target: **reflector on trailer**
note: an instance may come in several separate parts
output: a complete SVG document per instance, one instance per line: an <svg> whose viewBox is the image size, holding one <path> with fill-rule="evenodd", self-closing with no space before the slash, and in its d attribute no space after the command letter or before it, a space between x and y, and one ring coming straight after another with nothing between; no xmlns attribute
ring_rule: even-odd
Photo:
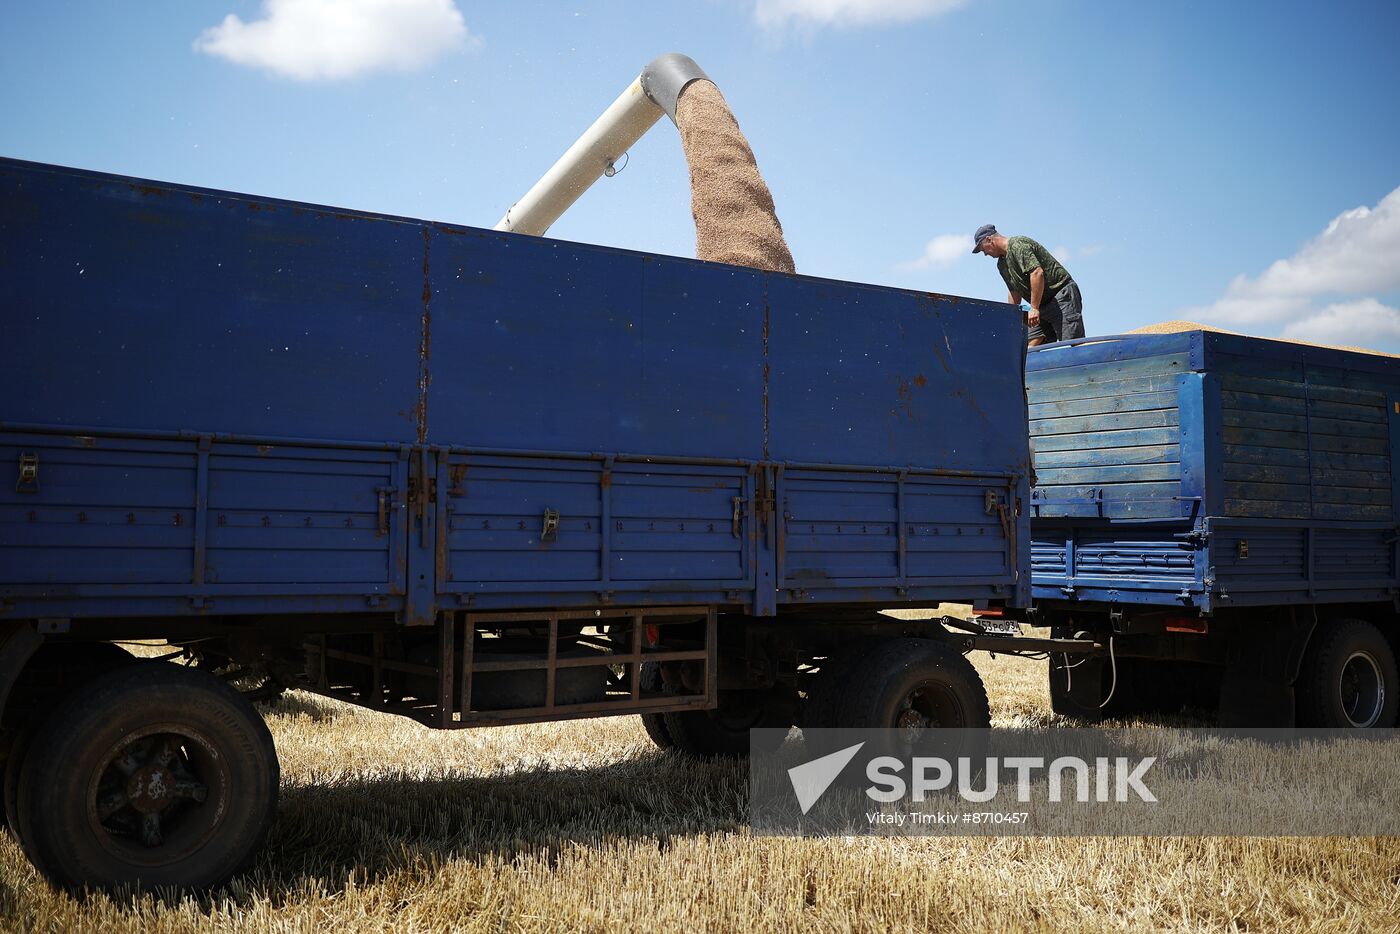
<svg viewBox="0 0 1400 934"><path fill-rule="evenodd" d="M1177 632L1199 634L1204 634L1208 632L1208 618L1201 616L1194 617L1176 616L1168 616L1165 621L1165 630L1169 632Z"/></svg>

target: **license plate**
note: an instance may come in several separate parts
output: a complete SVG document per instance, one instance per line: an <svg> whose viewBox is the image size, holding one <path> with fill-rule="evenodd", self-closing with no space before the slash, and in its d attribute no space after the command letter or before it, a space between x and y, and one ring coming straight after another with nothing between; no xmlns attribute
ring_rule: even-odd
<svg viewBox="0 0 1400 934"><path fill-rule="evenodd" d="M982 630L986 634L991 634L1017 636L1021 634L1021 623L1013 619L984 617L975 617L974 621Z"/></svg>

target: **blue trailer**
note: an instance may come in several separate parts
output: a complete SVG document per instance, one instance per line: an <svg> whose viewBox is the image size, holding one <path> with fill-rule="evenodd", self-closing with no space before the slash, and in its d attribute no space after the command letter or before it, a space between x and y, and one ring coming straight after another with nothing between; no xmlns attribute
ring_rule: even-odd
<svg viewBox="0 0 1400 934"><path fill-rule="evenodd" d="M1127 705L1176 707L1184 697L1219 706L1226 723L1294 723L1322 726L1392 726L1400 699L1395 663L1400 574L1400 358L1206 331L1180 333L1094 338L1040 347L1028 356L1027 383L1035 478L1031 501L1033 585L1037 619L1057 631L1108 643L1115 657L1073 660L1051 655L1051 696L1060 712L1086 716Z"/></svg>
<svg viewBox="0 0 1400 934"><path fill-rule="evenodd" d="M986 724L986 695L963 653L974 645L931 622L895 620L877 610L958 601L1019 608L1030 602L1029 483L1022 318L1004 304L817 279L0 159L0 465L11 473L0 486L0 697L7 821L37 865L60 883L210 885L232 874L256 848L271 818L278 773L267 728L228 681L265 695L291 685L445 728L640 713L657 743L707 755L746 751L751 725ZM905 680L865 693L873 708L806 701L884 678L896 654ZM116 642L164 639L185 665L137 663Z"/></svg>

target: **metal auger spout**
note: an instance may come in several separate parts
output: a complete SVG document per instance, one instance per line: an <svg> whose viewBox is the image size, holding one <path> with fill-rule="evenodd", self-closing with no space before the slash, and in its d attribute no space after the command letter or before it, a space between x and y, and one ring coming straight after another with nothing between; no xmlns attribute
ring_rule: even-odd
<svg viewBox="0 0 1400 934"><path fill-rule="evenodd" d="M684 88L693 81L708 77L690 57L677 53L670 53L655 58L642 72L535 184L532 188L505 213L493 229L541 236L601 176L610 171L617 161L666 113L675 122L677 102Z"/></svg>

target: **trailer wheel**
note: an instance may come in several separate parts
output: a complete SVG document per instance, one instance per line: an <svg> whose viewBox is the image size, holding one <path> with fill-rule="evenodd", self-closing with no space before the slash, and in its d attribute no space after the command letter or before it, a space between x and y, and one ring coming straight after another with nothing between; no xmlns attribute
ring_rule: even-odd
<svg viewBox="0 0 1400 934"><path fill-rule="evenodd" d="M848 642L834 647L822 661L809 690L804 709L803 726L815 728L834 728L841 706L843 693L848 687L849 672L863 660L879 643L864 640Z"/></svg>
<svg viewBox="0 0 1400 934"><path fill-rule="evenodd" d="M1395 655L1383 633L1373 624L1360 620L1333 620L1319 627L1305 656L1302 671L1296 685L1299 723L1304 726L1326 728L1387 728L1395 725L1400 704L1400 684Z"/></svg>
<svg viewBox="0 0 1400 934"><path fill-rule="evenodd" d="M883 643L862 657L848 673L836 725L848 728L902 729L913 726L942 728L983 729L990 727L990 713L986 690L977 671L960 651L939 641L914 638L898 638Z"/></svg>
<svg viewBox="0 0 1400 934"><path fill-rule="evenodd" d="M663 750L673 748L676 744L666 724L665 713L642 713L640 719L647 734L656 746ZM642 693L655 693L664 689L660 664L655 662L643 662L640 667L639 680L639 688Z"/></svg>
<svg viewBox="0 0 1400 934"><path fill-rule="evenodd" d="M138 662L137 658L114 643L99 642L66 644L47 642L40 646L26 667L26 672L54 678L52 692L67 692L98 675ZM41 712L26 710L21 714L24 718L0 770L0 777L3 781L3 801L5 825L11 835L22 842L16 814L16 801L21 768L41 722L44 718ZM29 679L22 677L19 691L24 694ZM11 703L22 703L29 698L16 699L12 694ZM38 702L47 703L48 698L41 696Z"/></svg>
<svg viewBox="0 0 1400 934"><path fill-rule="evenodd" d="M779 730L790 727L791 722L771 701L769 693L764 691L726 691L720 693L718 707L712 710L668 712L663 715L666 728L676 748L683 752L705 757L740 758L748 756L751 742L750 729ZM778 748L783 739L775 733L767 733L761 737L765 750Z"/></svg>
<svg viewBox="0 0 1400 934"><path fill-rule="evenodd" d="M933 744L953 755L978 758L985 748L990 720L988 697L978 672L960 651L944 643L928 639L900 638L881 643L852 666L843 678L845 685L834 723L835 727L890 730L885 739L874 741L886 745L885 754L896 755ZM955 734L929 731L958 730Z"/></svg>
<svg viewBox="0 0 1400 934"><path fill-rule="evenodd" d="M60 886L112 889L126 885L200 890L218 885L242 868L262 844L274 817L279 773L274 745L265 723L244 697L212 675L177 665L151 664L116 670L93 680L68 697L46 720L21 770L16 805L22 838L34 851L38 868Z"/></svg>

